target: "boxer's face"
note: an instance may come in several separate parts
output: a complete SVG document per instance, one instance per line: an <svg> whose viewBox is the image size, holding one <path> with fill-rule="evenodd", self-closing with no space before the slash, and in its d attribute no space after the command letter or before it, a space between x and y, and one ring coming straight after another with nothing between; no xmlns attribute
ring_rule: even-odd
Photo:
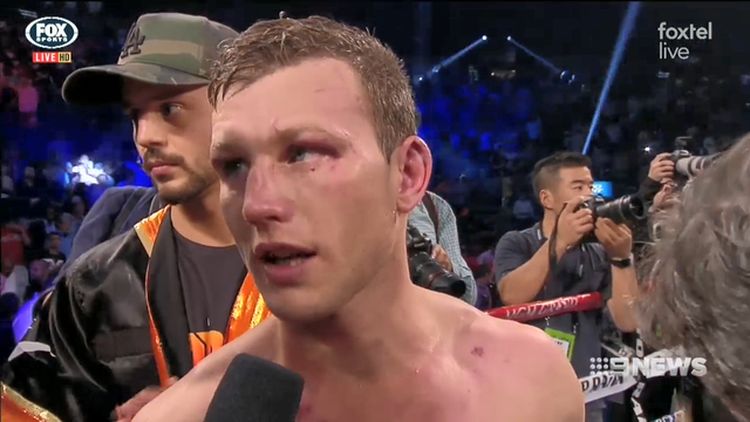
<svg viewBox="0 0 750 422"><path fill-rule="evenodd" d="M217 106L213 121L212 163L220 178L221 201L226 220L240 250L272 312L281 319L302 322L319 320L336 312L367 288L368 282L384 270L396 249L404 246L404 228L397 229L394 214L399 194L398 160L387 161L378 146L374 127L367 109L367 98L356 74L346 63L332 59L308 59L297 65L283 68L245 87L232 90Z"/></svg>
<svg viewBox="0 0 750 422"><path fill-rule="evenodd" d="M139 154L143 160L143 168L150 176L162 199L171 204L184 202L200 194L216 182L217 178L208 159L208 155L211 137L211 108L208 102L206 87L154 85L125 78L123 95L126 112L133 122L134 138Z"/></svg>

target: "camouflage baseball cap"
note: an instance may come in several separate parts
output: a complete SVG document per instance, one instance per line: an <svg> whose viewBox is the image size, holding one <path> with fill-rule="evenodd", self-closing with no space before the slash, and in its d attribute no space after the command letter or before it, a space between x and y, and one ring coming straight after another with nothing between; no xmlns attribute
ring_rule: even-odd
<svg viewBox="0 0 750 422"><path fill-rule="evenodd" d="M141 15L131 28L116 64L87 67L79 69L70 74L63 83L62 92L63 97L68 103L89 105L118 102L122 99L123 78L130 78L148 83L172 85L193 85L208 84L208 74L212 61L218 57L218 44L225 39L236 37L238 33L229 27L210 20L204 17L175 13L156 13Z"/></svg>

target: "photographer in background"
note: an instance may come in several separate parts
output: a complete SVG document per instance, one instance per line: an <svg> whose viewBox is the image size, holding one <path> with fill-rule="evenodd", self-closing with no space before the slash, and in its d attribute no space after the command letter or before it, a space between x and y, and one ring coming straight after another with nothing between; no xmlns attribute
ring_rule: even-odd
<svg viewBox="0 0 750 422"><path fill-rule="evenodd" d="M461 299L473 306L477 303L477 285L471 270L462 256L461 252L455 214L446 200L432 192L426 191L422 201L410 214L408 222L431 241L434 246L432 256L443 268L459 276L466 283L466 289Z"/></svg>
<svg viewBox="0 0 750 422"><path fill-rule="evenodd" d="M685 149L691 141L691 137L678 137L675 142L675 150L671 152L666 152L656 155L650 164L648 175L641 184L637 194L642 200L646 207L649 218L641 221L634 230L636 242L635 255L639 256L643 251L643 247L654 240L658 235L659 227L653 223L653 215L668 206L669 200L673 195L684 187L691 179L699 174L719 157L722 153L718 152L705 156L695 156Z"/></svg>
<svg viewBox="0 0 750 422"><path fill-rule="evenodd" d="M674 180L674 174L675 164L671 157L671 153L665 152L656 155L650 164L648 175L641 184L638 193L648 203L652 202L656 194L662 189L665 184L670 183Z"/></svg>
<svg viewBox="0 0 750 422"><path fill-rule="evenodd" d="M544 211L542 222L522 231L509 231L499 240L495 252L495 277L499 296L503 304L512 305L595 292L601 292L612 320L619 330L630 332L637 328L632 309L632 305L637 293L637 282L631 259L632 235L628 227L605 218L595 220L591 210L579 207L585 199L592 195L593 181L589 157L573 152L560 152L536 162L533 172L533 188ZM590 374L590 358L601 357L601 334L605 309L565 314L532 323L565 345L572 364L579 378ZM586 404L586 421L602 421L604 404L602 400ZM582 243L584 236L593 231L600 243ZM556 255L555 269L550 268L550 247ZM556 244L550 244L549 237L557 224Z"/></svg>
<svg viewBox="0 0 750 422"><path fill-rule="evenodd" d="M633 229L634 239L634 243L633 254L637 257L641 256L643 250L646 245L653 240L652 236L653 232L651 215L659 210L675 189L674 182L674 176L675 164L671 157L671 153L665 152L656 155L650 163L648 175L642 182L639 188L637 195L641 197L646 207L649 218L640 220Z"/></svg>
<svg viewBox="0 0 750 422"><path fill-rule="evenodd" d="M750 162L750 133L686 186L677 200L670 202L667 210L656 218L661 233L652 250L653 254L643 265L643 273L648 275L639 305L638 316L644 340L653 347L663 348L684 347L685 356L706 358L709 368L705 376L700 379L710 392L719 397L740 421L750 421L750 360L747 351L750 340L750 309L747 304L750 293ZM715 417L708 420L725 420Z"/></svg>

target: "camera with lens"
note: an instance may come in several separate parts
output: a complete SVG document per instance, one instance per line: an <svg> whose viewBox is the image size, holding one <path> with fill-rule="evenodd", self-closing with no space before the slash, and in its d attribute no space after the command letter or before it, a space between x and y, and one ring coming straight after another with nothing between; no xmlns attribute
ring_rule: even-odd
<svg viewBox="0 0 750 422"><path fill-rule="evenodd" d="M448 294L455 297L462 297L466 290L466 286L465 281L455 274L445 269L436 261L432 257L433 246L431 241L411 225L407 225L407 246L409 270L411 279L413 283L422 287L432 290Z"/></svg>
<svg viewBox="0 0 750 422"><path fill-rule="evenodd" d="M721 152L704 156L695 156L685 150L674 150L669 158L675 163L675 174L688 178L692 178L700 174L703 170L711 165L714 161L720 157Z"/></svg>
<svg viewBox="0 0 750 422"><path fill-rule="evenodd" d="M611 219L615 224L630 223L635 223L646 218L646 207L642 199L637 195L626 195L608 202L599 196L593 196L580 204L575 211L582 209L591 209L594 220L601 217ZM590 243L597 242L595 235L592 231L583 238L583 243Z"/></svg>
<svg viewBox="0 0 750 422"><path fill-rule="evenodd" d="M721 152L703 156L692 155L689 151L690 147L693 143L693 138L689 136L680 136L675 139L674 145L675 149L670 156L670 160L674 162L675 166L675 172L676 176L684 178L693 178L699 174L721 156Z"/></svg>

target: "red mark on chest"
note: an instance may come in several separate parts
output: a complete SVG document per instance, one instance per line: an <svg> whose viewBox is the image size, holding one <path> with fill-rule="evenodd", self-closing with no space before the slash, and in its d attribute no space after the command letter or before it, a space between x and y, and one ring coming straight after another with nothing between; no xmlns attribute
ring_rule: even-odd
<svg viewBox="0 0 750 422"><path fill-rule="evenodd" d="M310 416L312 408L311 404L309 403L302 403L299 408L298 413L298 417L305 417Z"/></svg>
<svg viewBox="0 0 750 422"><path fill-rule="evenodd" d="M472 349L471 354L478 357L482 357L484 354L484 350L482 347L476 346Z"/></svg>

